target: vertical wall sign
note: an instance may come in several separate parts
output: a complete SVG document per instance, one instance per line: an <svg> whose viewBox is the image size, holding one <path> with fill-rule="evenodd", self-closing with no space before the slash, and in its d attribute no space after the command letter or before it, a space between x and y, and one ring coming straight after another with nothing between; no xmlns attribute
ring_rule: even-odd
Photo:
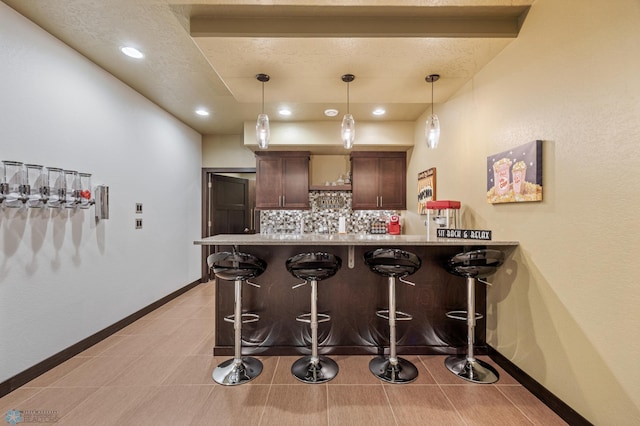
<svg viewBox="0 0 640 426"><path fill-rule="evenodd" d="M497 154L487 157L487 202L492 203L509 203L518 202L541 201L543 193L542 180L542 141L537 140Z"/></svg>
<svg viewBox="0 0 640 426"><path fill-rule="evenodd" d="M418 174L418 214L426 214L427 212L426 205L427 201L431 201L436 200L436 168L430 168L430 169L423 171Z"/></svg>

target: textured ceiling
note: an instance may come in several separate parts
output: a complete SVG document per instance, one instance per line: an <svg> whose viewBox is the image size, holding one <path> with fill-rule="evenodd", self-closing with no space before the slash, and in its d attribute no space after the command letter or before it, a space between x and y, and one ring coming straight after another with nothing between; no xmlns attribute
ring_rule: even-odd
<svg viewBox="0 0 640 426"><path fill-rule="evenodd" d="M346 109L346 84L339 78L347 72L357 77L350 85L350 111L357 120L415 120L430 107L431 87L425 80L426 74L439 73L441 78L434 86L434 102L444 102L517 36L532 0L306 0L236 1L204 0L2 0L7 4L202 134L242 134L244 120L254 120L261 109L261 84L254 78L257 73L267 73L272 78L265 85L265 111L272 121L285 121L276 113L279 106L289 106L294 113L286 121L340 120ZM141 61L125 57L118 49L123 45L134 45L146 55ZM325 108L337 108L341 113L335 118L323 117ZM195 116L194 109L204 107L212 113L209 117ZM385 107L387 114L375 118L371 113L375 107Z"/></svg>

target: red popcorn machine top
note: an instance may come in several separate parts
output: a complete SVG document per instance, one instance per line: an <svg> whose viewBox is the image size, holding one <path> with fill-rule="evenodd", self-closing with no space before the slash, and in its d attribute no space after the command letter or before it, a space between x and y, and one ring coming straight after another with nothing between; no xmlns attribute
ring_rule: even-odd
<svg viewBox="0 0 640 426"><path fill-rule="evenodd" d="M437 201L427 201L426 205L427 213L427 219L426 223L427 227L427 235L429 239L436 238L436 231L438 228L445 229L456 229L461 226L459 216L459 212L461 204L459 201L447 200L441 200Z"/></svg>

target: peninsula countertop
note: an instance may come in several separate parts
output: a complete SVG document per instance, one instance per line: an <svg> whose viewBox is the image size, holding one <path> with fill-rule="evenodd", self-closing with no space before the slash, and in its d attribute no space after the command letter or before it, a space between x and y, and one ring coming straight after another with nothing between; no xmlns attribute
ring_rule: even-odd
<svg viewBox="0 0 640 426"><path fill-rule="evenodd" d="M465 246L470 245L479 246L519 246L517 241L486 240L466 239L429 238L425 235L400 235L378 234L327 234L308 233L304 234L222 234L193 241L197 245L234 245L257 246L282 245L297 245L301 246L310 245L361 246L392 246L396 245L407 246Z"/></svg>

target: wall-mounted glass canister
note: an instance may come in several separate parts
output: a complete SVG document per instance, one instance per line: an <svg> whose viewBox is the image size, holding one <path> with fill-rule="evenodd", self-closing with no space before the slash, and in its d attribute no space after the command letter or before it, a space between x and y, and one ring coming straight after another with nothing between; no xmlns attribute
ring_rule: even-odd
<svg viewBox="0 0 640 426"><path fill-rule="evenodd" d="M66 185L66 195L65 206L68 208L75 208L79 202L79 185L78 172L71 170L64 170L64 173Z"/></svg>
<svg viewBox="0 0 640 426"><path fill-rule="evenodd" d="M26 180L23 162L7 161L3 161L4 169L4 186L3 184L4 202L3 202L5 206L15 208L23 206L26 199Z"/></svg>
<svg viewBox="0 0 640 426"><path fill-rule="evenodd" d="M89 208L90 204L92 204L91 191L91 174L87 173L78 173L79 179L79 207L84 209Z"/></svg>
<svg viewBox="0 0 640 426"><path fill-rule="evenodd" d="M47 181L49 186L48 194L49 198L47 204L50 207L59 207L65 203L66 197L66 184L64 172L61 168L47 167L47 173L48 177Z"/></svg>
<svg viewBox="0 0 640 426"><path fill-rule="evenodd" d="M47 177L46 173L43 173L43 166L34 164L25 164L26 174L26 179L28 187L28 198L27 203L29 207L38 208L42 207L46 204L48 191Z"/></svg>

